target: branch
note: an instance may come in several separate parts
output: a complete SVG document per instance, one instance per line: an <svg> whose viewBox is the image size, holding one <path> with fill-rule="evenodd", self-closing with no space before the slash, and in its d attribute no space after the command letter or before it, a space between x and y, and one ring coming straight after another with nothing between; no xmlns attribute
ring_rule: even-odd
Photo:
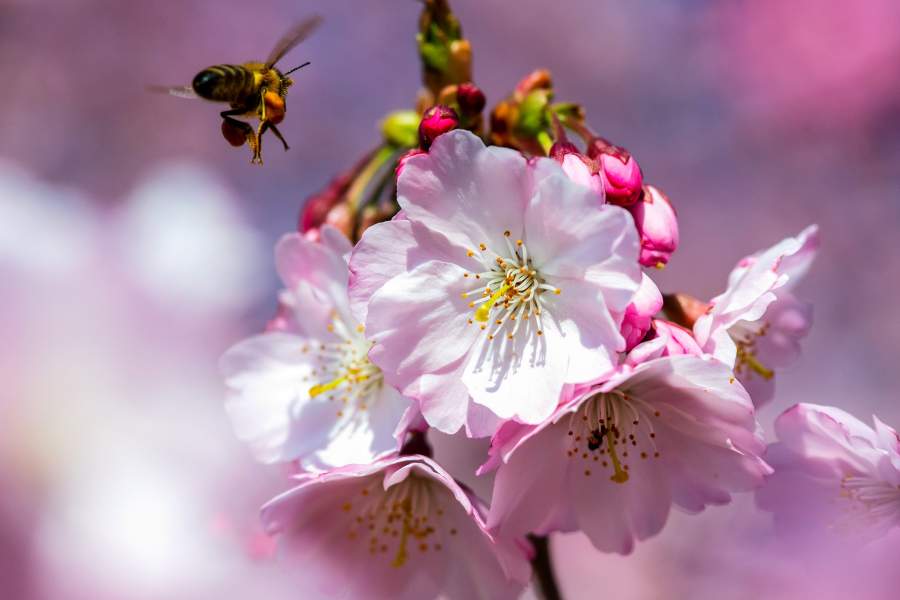
<svg viewBox="0 0 900 600"><path fill-rule="evenodd" d="M562 598L553 569L547 536L528 535L529 539L533 545L535 550L535 555L531 562L532 563L533 573L543 600L562 600Z"/></svg>

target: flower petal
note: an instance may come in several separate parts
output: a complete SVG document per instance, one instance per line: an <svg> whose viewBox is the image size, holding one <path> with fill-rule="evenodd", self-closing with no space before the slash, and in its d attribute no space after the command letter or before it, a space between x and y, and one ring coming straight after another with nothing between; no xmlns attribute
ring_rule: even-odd
<svg viewBox="0 0 900 600"><path fill-rule="evenodd" d="M468 131L455 130L438 137L428 154L410 157L398 179L398 202L409 220L424 223L428 228L441 232L460 246L472 248L483 242L494 248L504 248L503 232L508 230L518 238L522 236L522 219L526 201L530 195L527 162L520 153L510 149L493 147L487 148L480 139Z"/></svg>

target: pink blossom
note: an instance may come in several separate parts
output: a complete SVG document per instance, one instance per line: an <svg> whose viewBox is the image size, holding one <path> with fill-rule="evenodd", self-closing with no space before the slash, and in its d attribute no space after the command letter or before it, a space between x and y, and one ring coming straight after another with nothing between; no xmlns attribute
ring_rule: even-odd
<svg viewBox="0 0 900 600"><path fill-rule="evenodd" d="M350 466L302 480L302 484L270 501L262 510L262 518L268 532L279 537L280 558L294 564L305 588L323 598L425 600L438 597L465 600L471 598L516 599L530 576L526 541L492 536L485 528L480 502L458 484L432 460L418 455L383 459L368 465Z"/></svg>
<svg viewBox="0 0 900 600"><path fill-rule="evenodd" d="M900 525L900 439L895 431L874 416L874 429L839 408L809 404L799 404L786 411L776 420L775 427L778 442L769 447L766 456L776 472L757 493L757 503L762 509L773 512L777 526L784 532L811 534L835 534L842 540L868 541L881 536Z"/></svg>
<svg viewBox="0 0 900 600"><path fill-rule="evenodd" d="M620 206L629 206L637 202L641 194L643 182L642 172L637 162L629 152L623 148L614 145L602 138L595 137L588 146L588 156L597 162L599 175L603 184L607 201Z"/></svg>
<svg viewBox="0 0 900 600"><path fill-rule="evenodd" d="M267 463L299 460L305 468L322 468L368 461L384 452L396 451L395 428L410 404L394 389L385 383L380 370L365 357L371 345L351 314L347 294L348 270L345 255L351 249L348 241L327 225L322 230L322 243L312 242L295 233L283 237L276 247L276 265L285 287L279 298L281 307L276 330L255 336L236 344L222 357L221 366L229 392L226 408L238 437L249 444L257 459Z"/></svg>
<svg viewBox="0 0 900 600"><path fill-rule="evenodd" d="M702 356L703 352L691 332L677 324L662 320L654 319L651 324L651 331L648 335L647 339L631 350L626 358L626 364L634 366L652 359L667 356L674 356L685 355Z"/></svg>
<svg viewBox="0 0 900 600"><path fill-rule="evenodd" d="M428 155L411 157L398 181L398 197L405 219L376 225L367 231L351 256L351 306L375 343L369 358L383 369L387 381L418 400L428 424L450 434L465 424L472 435L490 435L497 418L539 423L554 412L563 384L591 380L612 369L626 343L620 332L621 317L639 285L638 243L629 214L618 207L598 206L594 194L570 181L555 162L545 158L530 165L518 151L486 146L467 131L453 131L438 138Z"/></svg>
<svg viewBox="0 0 900 600"><path fill-rule="evenodd" d="M663 307L663 298L658 288L649 276L642 274L642 282L633 300L627 308L623 319L621 331L626 341L626 352L638 345L650 329L652 319Z"/></svg>
<svg viewBox="0 0 900 600"><path fill-rule="evenodd" d="M789 366L799 356L801 339L807 335L812 322L812 306L793 297L792 289L810 267L818 248L818 228L814 225L808 227L797 236L786 239L766 250L741 260L729 276L727 290L711 300L711 309L697 320L694 326L695 337L703 349L733 367L738 377L751 394L757 407L769 402L774 395L775 369Z"/></svg>
<svg viewBox="0 0 900 600"><path fill-rule="evenodd" d="M640 235L641 245L640 262L643 266L662 268L667 264L670 257L678 247L679 241L679 232L676 212L667 197L655 187L647 185L644 189L644 194L636 203L628 207L633 216Z"/></svg>
<svg viewBox="0 0 900 600"><path fill-rule="evenodd" d="M546 422L536 427L507 422L495 438L487 468L499 464L488 523L494 532L511 535L525 531L539 532L583 530L598 549L626 554L632 551L635 541L649 538L663 529L672 503L689 512L699 512L707 505L729 503L731 492L753 490L771 470L760 457L764 449L749 396L724 365L714 359L691 356L671 356L624 368L600 385L574 395Z"/></svg>

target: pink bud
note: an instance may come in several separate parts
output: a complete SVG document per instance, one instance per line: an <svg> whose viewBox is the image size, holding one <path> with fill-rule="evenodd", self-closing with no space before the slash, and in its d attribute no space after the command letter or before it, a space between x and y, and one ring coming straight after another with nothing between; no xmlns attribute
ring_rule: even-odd
<svg viewBox="0 0 900 600"><path fill-rule="evenodd" d="M564 141L555 142L550 151L550 156L559 163L569 179L593 191L597 196L600 203L604 202L604 188L602 179L596 172L594 161L580 153L573 143Z"/></svg>
<svg viewBox="0 0 900 600"><path fill-rule="evenodd" d="M651 327L652 318L663 308L663 297L654 282L646 274L642 274L642 282L631 302L626 309L621 328L621 332L626 341L626 351L629 351L641 342Z"/></svg>
<svg viewBox="0 0 900 600"><path fill-rule="evenodd" d="M427 150L436 138L442 134L457 128L459 124L459 118L456 112L452 108L442 105L436 105L425 111L419 126L419 139L421 148Z"/></svg>
<svg viewBox="0 0 900 600"><path fill-rule="evenodd" d="M597 162L599 172L603 180L607 202L613 204L627 206L634 204L640 196L643 182L642 174L638 163L628 151L623 148L614 145L602 138L596 137L588 145L588 155Z"/></svg>
<svg viewBox="0 0 900 600"><path fill-rule="evenodd" d="M343 198L358 170L359 165L332 179L324 189L308 198L302 209L298 223L299 232L305 234L310 233L316 237L318 227L325 223L329 213Z"/></svg>
<svg viewBox="0 0 900 600"><path fill-rule="evenodd" d="M668 321L660 320L653 320L653 327L658 337L664 340L665 344L664 355L670 356L679 355L688 355L701 356L703 352L693 335L693 333L677 324Z"/></svg>
<svg viewBox="0 0 900 600"><path fill-rule="evenodd" d="M677 248L679 241L677 215L667 197L656 188L648 185L644 189L644 194L638 202L628 208L634 218L641 242L641 249L639 261L643 266L661 268L667 264L670 256Z"/></svg>
<svg viewBox="0 0 900 600"><path fill-rule="evenodd" d="M457 88L457 100L461 112L467 116L475 116L481 114L485 107L486 103L486 98L482 90L470 82L460 84Z"/></svg>
<svg viewBox="0 0 900 600"><path fill-rule="evenodd" d="M626 359L626 364L634 366L650 360L666 356L689 355L702 356L703 352L693 336L692 332L674 323L662 320L652 320L652 326L653 330L647 340L633 348Z"/></svg>
<svg viewBox="0 0 900 600"><path fill-rule="evenodd" d="M426 151L416 148L408 151L401 156L398 161L397 165L395 169L395 175L399 177L401 173L407 162L411 157L419 155L426 154Z"/></svg>

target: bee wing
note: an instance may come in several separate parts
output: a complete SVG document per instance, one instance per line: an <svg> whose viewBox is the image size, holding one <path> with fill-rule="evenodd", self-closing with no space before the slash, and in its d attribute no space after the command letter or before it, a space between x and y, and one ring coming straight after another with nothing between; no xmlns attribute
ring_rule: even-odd
<svg viewBox="0 0 900 600"><path fill-rule="evenodd" d="M161 93L188 99L196 99L198 97L191 86L172 86L148 85L146 87L148 91L156 93Z"/></svg>
<svg viewBox="0 0 900 600"><path fill-rule="evenodd" d="M297 23L292 27L281 37L272 50L265 63L267 67L272 67L276 63L288 52L314 32L322 22L322 17L318 15L314 15Z"/></svg>

